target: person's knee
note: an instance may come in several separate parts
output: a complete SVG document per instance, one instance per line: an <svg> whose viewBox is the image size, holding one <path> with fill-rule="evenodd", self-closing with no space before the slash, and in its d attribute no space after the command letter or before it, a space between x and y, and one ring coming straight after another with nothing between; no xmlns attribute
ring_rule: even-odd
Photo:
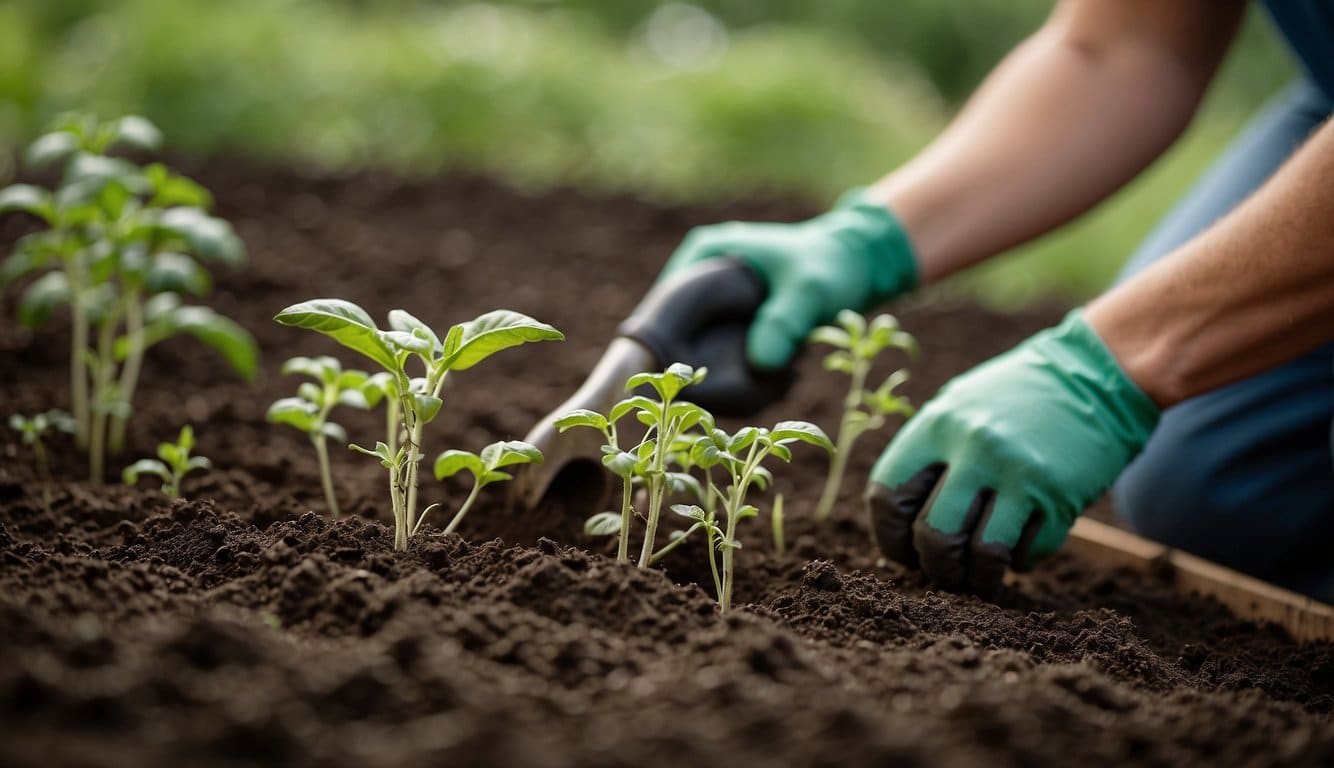
<svg viewBox="0 0 1334 768"><path fill-rule="evenodd" d="M1160 434L1156 436L1148 449L1122 473L1112 490L1113 505L1117 514L1137 532L1151 539L1183 548L1198 549L1199 540L1209 529L1206 516L1216 516L1230 501L1223 497L1202 463L1193 459L1190 447Z"/></svg>

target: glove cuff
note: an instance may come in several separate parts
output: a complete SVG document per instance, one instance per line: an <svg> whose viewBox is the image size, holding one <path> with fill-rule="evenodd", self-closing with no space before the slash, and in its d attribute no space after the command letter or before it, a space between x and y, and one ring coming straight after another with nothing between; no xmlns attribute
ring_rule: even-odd
<svg viewBox="0 0 1334 768"><path fill-rule="evenodd" d="M895 214L885 206L866 197L864 188L857 187L848 191L841 196L833 209L819 218L831 226L833 233L851 249L862 256L865 264L870 297L866 310L877 304L914 290L920 284L916 254L904 228Z"/></svg>
<svg viewBox="0 0 1334 768"><path fill-rule="evenodd" d="M1090 398L1100 403L1101 420L1127 451L1126 463L1140 451L1157 425L1161 412L1158 406L1129 376L1103 341L1084 318L1082 308L1076 308L1068 313L1060 325L1048 331L1049 336L1040 343L1047 347L1046 353Z"/></svg>

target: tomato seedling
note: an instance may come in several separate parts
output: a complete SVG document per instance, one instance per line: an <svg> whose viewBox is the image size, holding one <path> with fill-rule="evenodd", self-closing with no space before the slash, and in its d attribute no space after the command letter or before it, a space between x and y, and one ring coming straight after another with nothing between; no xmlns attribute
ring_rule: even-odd
<svg viewBox="0 0 1334 768"><path fill-rule="evenodd" d="M555 419L554 424L561 433L576 427L592 428L601 432L604 440L602 464L622 481L622 501L619 513L611 511L597 513L587 520L584 527L585 534L594 537L617 535L617 562L625 563L629 561L629 532L633 514L632 497L635 479L642 474L646 464L637 454L621 449L617 423L632 407L628 400L623 400L611 409L607 416L588 409L578 409Z"/></svg>
<svg viewBox="0 0 1334 768"><path fill-rule="evenodd" d="M813 342L827 344L837 348L824 358L825 369L847 374L850 378L850 386L844 400L844 406L830 468L816 511L817 520L827 520L838 497L852 446L862 434L880 428L891 414L910 416L914 410L906 398L895 394L894 390L909 378L907 369L900 369L890 375L874 390L866 390L866 378L875 359L886 349L898 349L915 356L918 347L912 336L900 329L897 320L889 314L878 315L868 323L864 317L850 310L843 310L836 318L837 326L824 326L816 329L809 338Z"/></svg>
<svg viewBox="0 0 1334 768"><path fill-rule="evenodd" d="M131 486L136 485L141 476L150 475L161 478L163 482L161 489L164 494L173 499L179 498L182 481L188 473L198 470L205 470L211 468L211 462L206 457L189 455L196 444L192 426L186 425L181 430L175 443L160 443L157 450L157 459L146 458L138 460L123 470L122 477L124 483Z"/></svg>
<svg viewBox="0 0 1334 768"><path fill-rule="evenodd" d="M512 479L512 475L502 470L503 467L525 464L541 464L544 457L537 447L522 441L500 441L487 446L478 454L460 450L447 450L439 455L434 464L434 475L439 480L443 480L465 470L473 476L473 486L469 494L445 529L445 534L454 532L476 500L481 490L488 485ZM425 509L411 533L415 534L428 514L437 504Z"/></svg>
<svg viewBox="0 0 1334 768"><path fill-rule="evenodd" d="M126 159L106 155L115 148L157 149L162 134L146 119L134 115L103 123L81 114L61 117L29 147L24 160L32 168L62 165L61 179L53 190L21 183L0 190L0 213L23 212L42 220L48 228L20 239L12 255L0 267L0 286L33 273L42 273L26 287L19 304L19 320L29 328L41 327L57 306L68 304L71 318L70 395L78 445L88 451L90 476L100 483L106 454L122 451L146 349L171 336L189 334L216 350L243 378L254 376L258 351L250 335L233 322L202 306L184 306L179 294L206 295L212 283L203 261L237 265L244 260L244 249L229 224L206 213L212 198L203 187L155 162L142 167Z"/></svg>
<svg viewBox="0 0 1334 768"><path fill-rule="evenodd" d="M341 513L333 487L327 443L331 439L340 444L348 443L346 431L340 425L329 420L331 410L339 405L365 410L373 408L384 398L384 388L363 371L342 369L341 363L331 356L311 357L297 356L286 361L281 369L284 374L302 374L315 380L299 384L297 396L279 399L271 405L266 415L267 422L290 425L307 434L316 451L323 490L330 513L336 517Z"/></svg>
<svg viewBox="0 0 1334 768"><path fill-rule="evenodd" d="M442 411L441 390L450 371L468 369L497 352L523 343L565 339L556 328L517 312L499 309L451 327L442 337L416 317L398 308L388 314L389 330L381 330L366 311L354 303L339 299L316 299L289 306L274 317L278 323L320 332L375 363L385 375L375 382L388 397L390 411L387 440L377 442L374 450L352 445L352 449L376 457L389 473L391 503L395 522L395 549L406 550L410 536L418 527L417 508L418 480L424 427ZM414 375L409 366L420 369L421 375Z"/></svg>
<svg viewBox="0 0 1334 768"><path fill-rule="evenodd" d="M31 446L38 475L43 488L43 508L50 513L50 487L51 479L44 438L50 430L72 433L77 429L72 415L55 408L29 417L19 414L11 415L8 423L11 428L19 432L22 444Z"/></svg>
<svg viewBox="0 0 1334 768"><path fill-rule="evenodd" d="M823 431L813 424L801 421L781 421L769 429L747 425L730 435L715 425L712 418L705 414L700 423L704 430L691 449L693 462L707 473L719 468L727 482L721 490L710 480L711 494L715 495L724 519L725 529L715 525L705 526L711 570L715 572L715 585L721 610L725 612L731 607L735 573L735 553L742 547L737 535L739 522L758 514L758 509L746 500L752 487L767 488L772 482L772 475L762 464L771 456L785 462L792 460L790 445L800 442L819 447L834 455L837 449ZM694 506L690 515L701 521L712 523L713 519L702 507ZM714 561L714 548L722 553L721 575Z"/></svg>

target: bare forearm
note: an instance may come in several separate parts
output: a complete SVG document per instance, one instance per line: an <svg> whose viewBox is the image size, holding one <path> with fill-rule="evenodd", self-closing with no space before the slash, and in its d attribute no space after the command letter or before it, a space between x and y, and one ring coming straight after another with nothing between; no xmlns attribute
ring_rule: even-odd
<svg viewBox="0 0 1334 768"><path fill-rule="evenodd" d="M1326 123L1256 194L1200 236L1143 273L1092 303L1085 316L1130 375L1159 405L1165 407L1273 367L1334 338L1334 168L1334 124Z"/></svg>
<svg viewBox="0 0 1334 768"><path fill-rule="evenodd" d="M1136 2L1104 3L1099 0L1072 0L1060 6L1046 26L1009 56L992 74L945 133L920 156L873 187L870 196L888 205L903 222L917 250L921 278L930 282L1037 236L1070 220L1114 192L1160 155L1185 128L1241 17L1237 5L1195 0L1180 3Z"/></svg>

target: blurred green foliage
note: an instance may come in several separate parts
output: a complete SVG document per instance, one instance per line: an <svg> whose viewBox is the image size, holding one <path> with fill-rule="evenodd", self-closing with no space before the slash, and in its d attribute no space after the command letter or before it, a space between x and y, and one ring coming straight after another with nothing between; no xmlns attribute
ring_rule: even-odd
<svg viewBox="0 0 1334 768"><path fill-rule="evenodd" d="M202 154L238 151L265 159L342 169L373 163L418 176L455 168L489 171L532 190L570 182L597 191L633 191L659 199L716 199L756 193L796 194L822 203L847 186L872 181L928 142L990 66L1042 20L1050 4L1036 0L701 0L690 6L641 0L503 0L491 3L392 0L10 0L0 6L0 146L16 147L55 113L78 106L109 114L140 111L162 126L175 151ZM1190 136L1164 162L1098 214L958 283L999 302L1018 302L1055 289L1080 297L1097 290L1167 206L1258 104L1288 78L1292 69L1264 23L1252 18ZM0 183L14 171L0 164Z"/></svg>

